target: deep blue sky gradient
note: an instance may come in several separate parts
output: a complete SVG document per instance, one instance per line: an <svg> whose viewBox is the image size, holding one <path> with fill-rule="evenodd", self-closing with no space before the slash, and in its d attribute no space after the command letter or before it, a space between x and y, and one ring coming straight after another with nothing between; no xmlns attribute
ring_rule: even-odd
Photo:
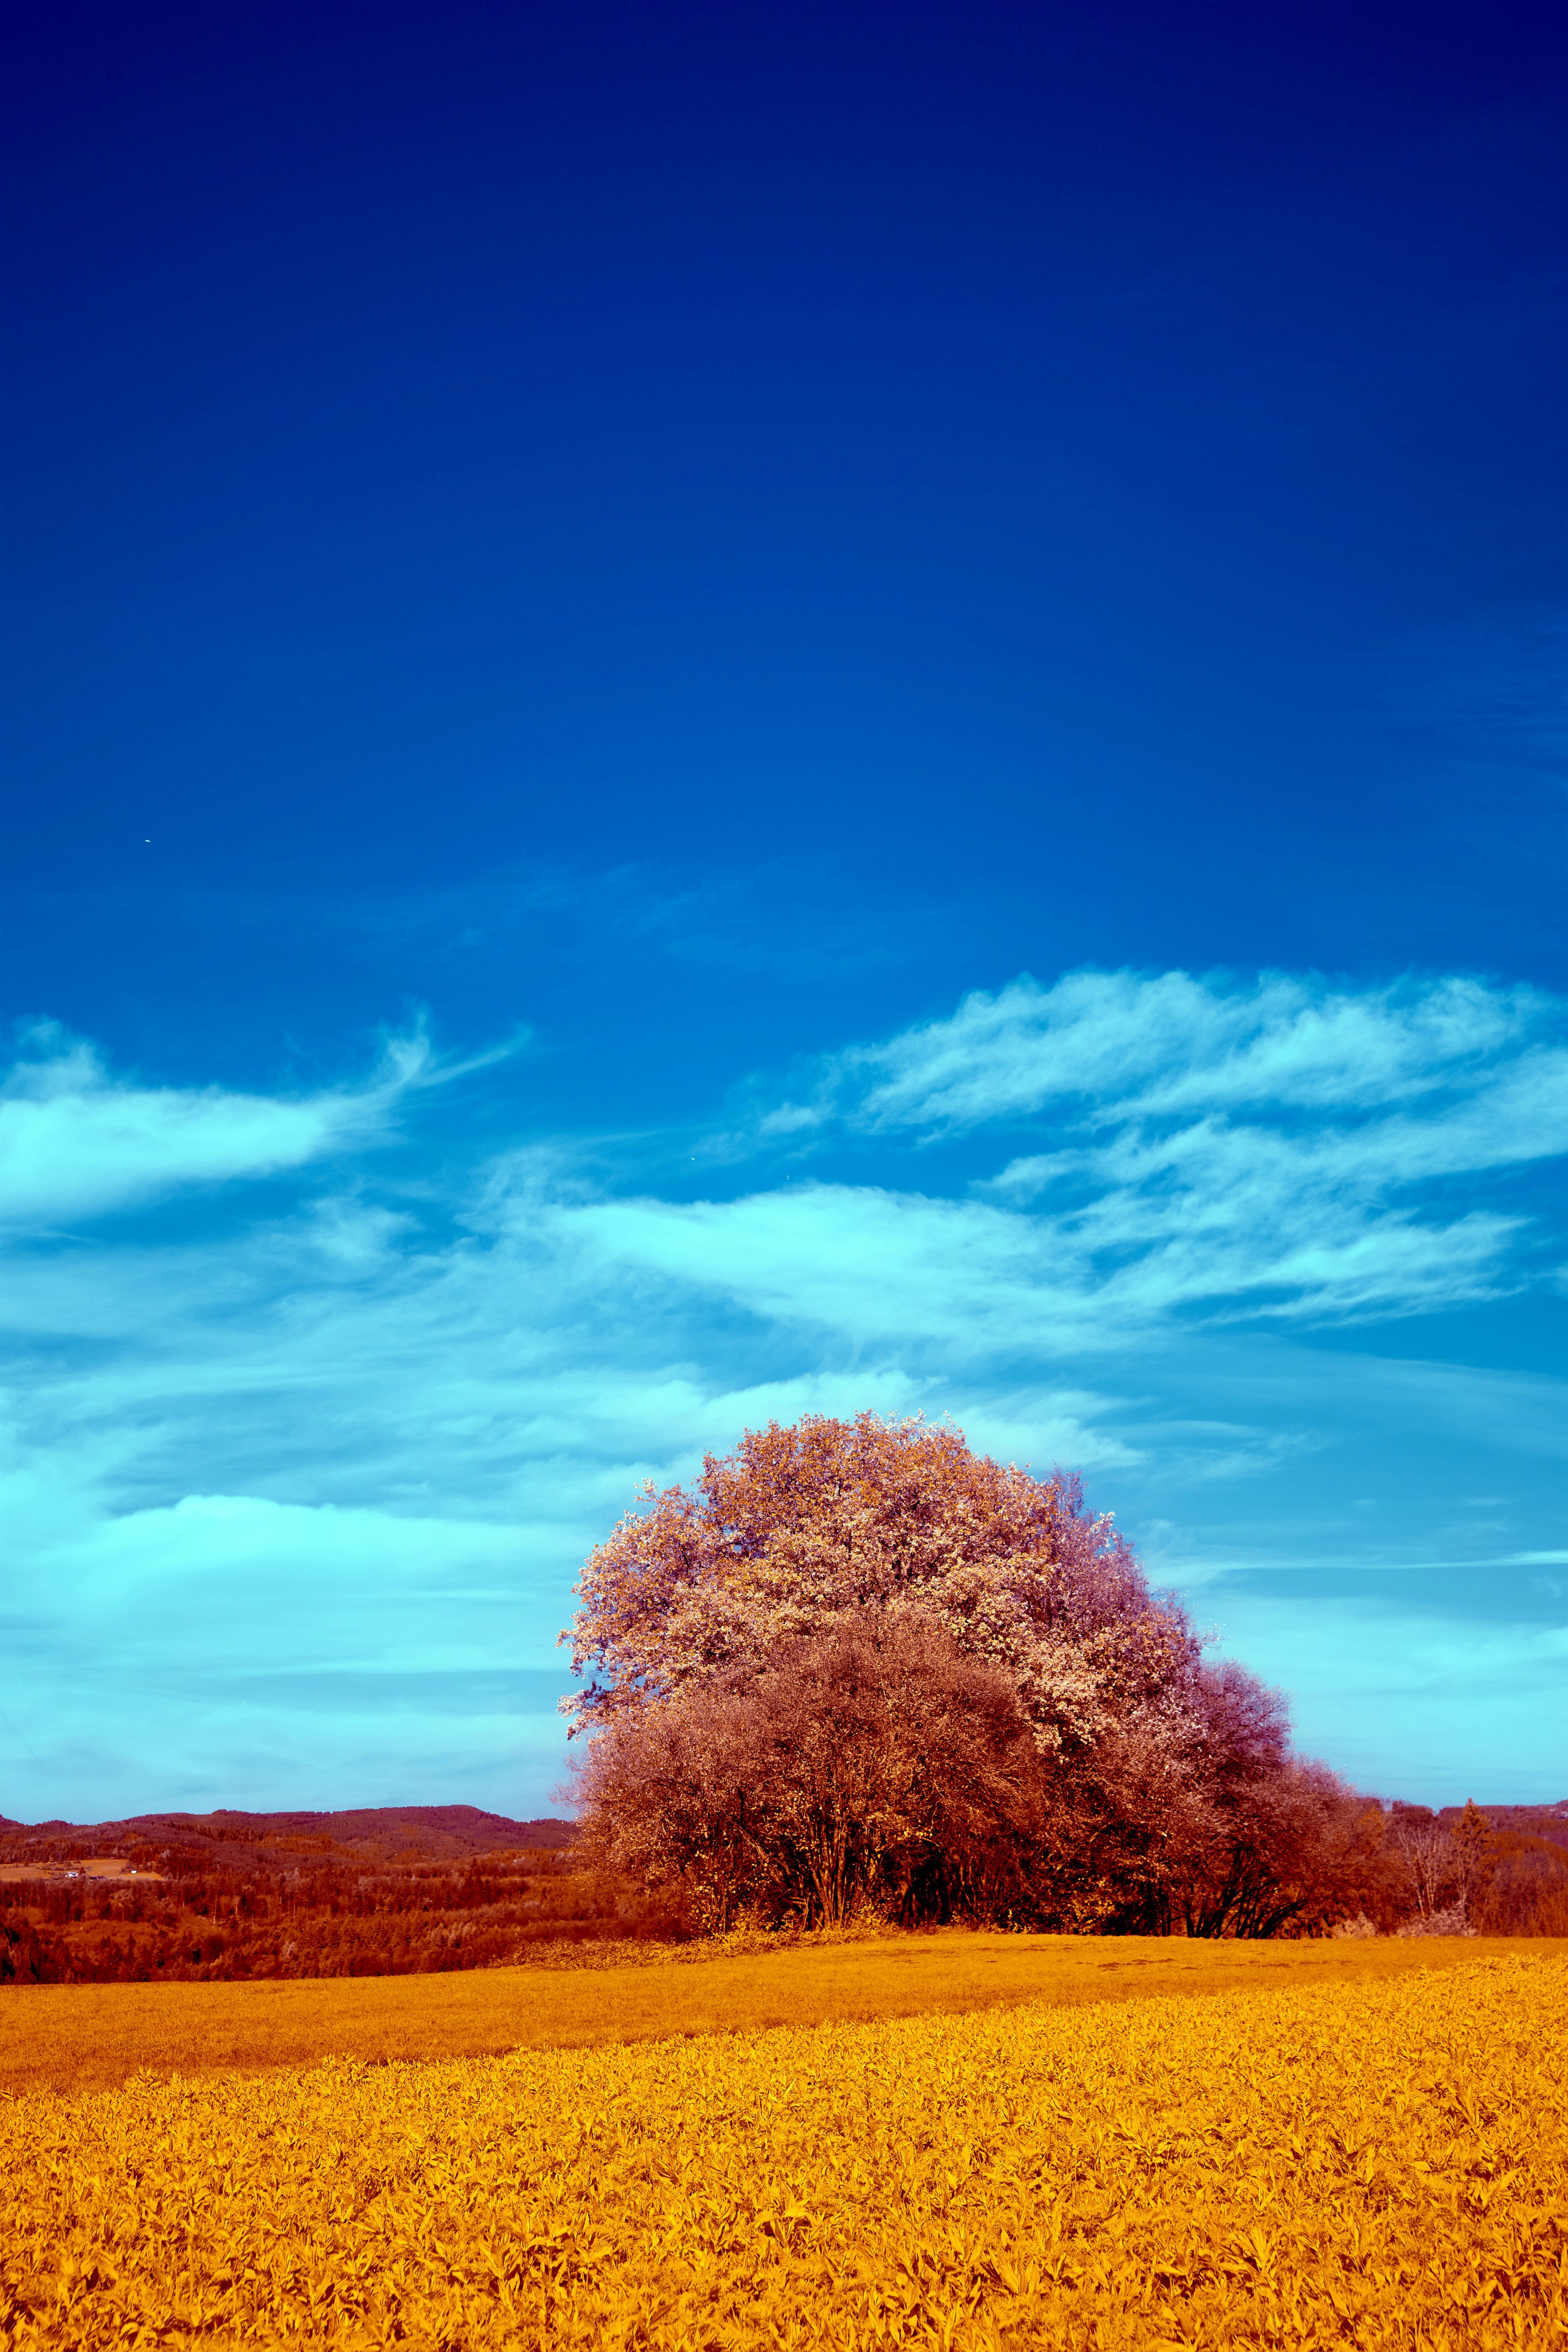
<svg viewBox="0 0 1568 2352"><path fill-rule="evenodd" d="M880 1202L1030 1204L1012 1164L1063 1147L1070 1105L889 1123L841 1063L1032 974L1208 975L1171 1031L1170 1066L1209 1070L1198 1030L1266 971L1298 975L1303 1003L1432 1004L1447 980L1539 993L1511 1031L1483 1012L1422 1067L1433 1118L1526 1056L1537 1137L1563 1004L1563 19L1544 5L61 5L5 11L5 815L0 1007L62 1101L108 1100L164 1139L165 1172L89 1199L65 1160L106 1150L91 1120L48 1143L61 1208L16 1210L14 1634L32 1696L14 1715L11 1813L171 1801L347 1802L447 1790L527 1811L556 1769L536 1703L583 1541L772 1399L945 1409L1030 1451L1079 1443L1092 1486L1235 1646L1301 1695L1303 1738L1376 1786L1558 1797L1565 1788L1560 1192L1536 1143L1422 1168L1395 1217L1513 1219L1480 1272L1319 1295L1299 1262L1237 1308L1229 1263L1100 1341L969 1299L973 1328L797 1316L719 1212L804 1192L848 1228ZM599 1275L511 1271L517 1329L551 1334L550 1368L526 1373L487 1323L486 1448L421 1428L420 1388L480 1343L446 1313L387 1394L304 1334L351 1327L292 1251L330 1215L356 1234L365 1315L489 1251L525 1161L542 1223L634 1200L715 1204L700 1267L617 1225ZM209 1626L289 1622L289 1651L235 1705L169 1595L143 1609L147 1700L102 1696L109 1624L185 1496L233 1503L179 1521ZM399 1093L376 1139L335 1110L310 1149L193 1167L167 1139L204 1104L358 1100L386 1035L426 1026L444 1083ZM375 1614L377 1534L331 1568L308 1530L389 1513L436 1594L379 1664L326 1625ZM467 1648L451 1633L452 1527L480 1527L493 1623ZM1330 1099L1270 1098L1284 1139L1375 1117L1347 1047ZM503 1664L527 1693L458 1761L441 1742ZM1075 1192L1185 1180L1097 1160ZM563 1400L549 1444L506 1439L538 1412L533 1377ZM186 1284L195 1318L154 1337L147 1306ZM1094 1013L1097 1054L1160 1005ZM628 1402L673 1381L683 1400L649 1428ZM1442 1655L1407 1703L1384 1701L1412 1657ZM95 1498L68 1539L42 1491ZM1083 1297L1145 1244L1108 1238ZM808 1277L828 1225L779 1242ZM636 1260L639 1312L598 1312ZM1503 1663L1468 1691L1462 1660L1491 1641Z"/></svg>

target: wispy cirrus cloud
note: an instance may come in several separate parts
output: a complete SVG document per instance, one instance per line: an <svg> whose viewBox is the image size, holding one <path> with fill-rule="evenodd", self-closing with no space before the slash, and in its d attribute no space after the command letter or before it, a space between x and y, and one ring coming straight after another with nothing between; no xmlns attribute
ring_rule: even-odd
<svg viewBox="0 0 1568 2352"><path fill-rule="evenodd" d="M729 1202L618 1201L563 1207L551 1218L553 1234L609 1281L631 1277L710 1294L770 1320L832 1332L858 1345L895 1346L966 1362L1023 1349L1052 1358L1126 1349L1165 1328L1248 1318L1330 1325L1493 1298L1508 1286L1507 1251L1519 1222L1479 1212L1432 1226L1400 1213L1369 1214L1362 1204L1304 1201L1279 1182L1231 1187L1230 1195L1150 1201L1136 1184L1111 1190L1062 1216L862 1185L799 1184Z"/></svg>
<svg viewBox="0 0 1568 2352"><path fill-rule="evenodd" d="M809 1073L806 1092L760 1114L759 1140L797 1155L848 1137L916 1147L910 1177L931 1147L999 1139L1005 1164L968 1184L976 1208L963 1244L946 1253L955 1284L977 1258L1038 1262L1035 1294L1076 1331L1079 1302L1104 1343L1171 1316L1258 1314L1311 1323L1414 1313L1495 1296L1521 1281L1544 1230L1466 1194L1464 1180L1536 1164L1568 1150L1568 1008L1540 992L1451 979L1355 992L1283 974L1242 983L1173 974L1072 974L1047 990L1028 980L968 998L952 1016L828 1057ZM1016 1230L986 1220L980 1205L1027 1215ZM888 1209L884 1224L921 1226L924 1211ZM1049 1148L1017 1150L1031 1133Z"/></svg>
<svg viewBox="0 0 1568 2352"><path fill-rule="evenodd" d="M0 1224L27 1230L139 1205L184 1187L268 1177L382 1140L405 1097L498 1059L510 1046L459 1065L441 1065L423 1032L386 1038L378 1067L359 1086L284 1096L237 1092L216 1087L148 1086L110 1073L91 1045L44 1022L25 1032L22 1051L0 1083Z"/></svg>
<svg viewBox="0 0 1568 2352"><path fill-rule="evenodd" d="M1047 989L1026 976L994 992L973 992L952 1015L826 1056L810 1071L807 1094L763 1116L763 1131L839 1122L855 1129L931 1137L1016 1123L1063 1109L1107 1108L1118 1118L1166 1118L1194 1112L1377 1114L1394 1105L1460 1103L1521 1068L1564 1076L1564 1006L1539 992L1455 977L1355 991L1278 972L1247 982L1172 971L1155 977L1125 971L1071 973Z"/></svg>

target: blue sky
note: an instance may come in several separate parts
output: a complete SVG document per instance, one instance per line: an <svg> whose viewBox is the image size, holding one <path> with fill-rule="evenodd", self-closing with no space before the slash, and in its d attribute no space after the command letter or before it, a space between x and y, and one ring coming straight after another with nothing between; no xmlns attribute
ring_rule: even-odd
<svg viewBox="0 0 1568 2352"><path fill-rule="evenodd" d="M1562 25L1546 8L736 5L80 7L13 11L5 140L5 854L0 883L0 1238L6 1363L0 1811L26 1819L184 1806L443 1801L542 1811L561 1772L559 1631L579 1561L649 1477L682 1477L757 1421L810 1409L950 1412L986 1451L1074 1467L1220 1643L1292 1691L1300 1745L1382 1792L1523 1801L1568 1790L1562 1167L1568 1139L1568 967L1563 935Z"/></svg>

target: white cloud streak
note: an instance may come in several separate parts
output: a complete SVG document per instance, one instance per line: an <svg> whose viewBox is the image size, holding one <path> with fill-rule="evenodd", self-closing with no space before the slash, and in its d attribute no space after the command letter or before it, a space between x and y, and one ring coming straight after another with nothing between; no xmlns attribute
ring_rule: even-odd
<svg viewBox="0 0 1568 2352"><path fill-rule="evenodd" d="M950 1132L1026 1118L1064 1102L1111 1106L1121 1118L1256 1108L1345 1114L1486 1088L1499 1065L1510 1071L1546 1032L1562 1031L1563 1006L1536 992L1452 978L1367 990L1336 989L1305 977L1272 973L1245 984L1173 971L1154 978L1129 972L1071 974L1047 989L1024 977L995 992L974 992L950 1018L916 1025L881 1045L849 1048L820 1064L808 1101L817 1116L879 1131Z"/></svg>
<svg viewBox="0 0 1568 2352"><path fill-rule="evenodd" d="M1035 1260L1050 1273L1030 1294L1087 1344L1116 1344L1173 1315L1257 1313L1309 1324L1414 1313L1494 1297L1516 1285L1528 1222L1455 1193L1465 1182L1568 1151L1568 1063L1563 1005L1535 992L1451 979L1356 992L1280 974L1241 985L1174 974L1074 974L1046 990L1026 978L877 1045L852 1047L816 1066L805 1097L763 1114L760 1137L786 1149L857 1138L929 1147L996 1136L1008 1154L1002 1168L972 1184L976 1202L1029 1214L1013 1243L979 1212L950 1255L955 1283L976 1258ZM1021 1131L1033 1129L1048 1148L1017 1150Z"/></svg>
<svg viewBox="0 0 1568 2352"><path fill-rule="evenodd" d="M430 1048L422 1037L390 1041L376 1076L361 1087L286 1098L220 1089L147 1087L110 1076L90 1046L45 1024L26 1041L35 1049L16 1061L0 1086L0 1222L15 1226L50 1226L143 1203L182 1188L272 1176L352 1147L364 1147L383 1134L401 1097L432 1075Z"/></svg>

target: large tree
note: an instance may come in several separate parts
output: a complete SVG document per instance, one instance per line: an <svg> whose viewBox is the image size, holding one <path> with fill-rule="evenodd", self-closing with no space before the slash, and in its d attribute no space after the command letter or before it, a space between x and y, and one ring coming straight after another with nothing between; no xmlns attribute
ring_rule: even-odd
<svg viewBox="0 0 1568 2352"><path fill-rule="evenodd" d="M1329 1775L1289 1758L1284 1702L1237 1664L1212 1667L1175 1600L1155 1593L1109 1518L1087 1514L1076 1478L1039 1478L974 1454L957 1429L864 1414L752 1432L689 1487L652 1488L586 1562L571 1642L585 1687L572 1707L586 1747L577 1776L589 1846L652 1885L679 1885L703 1925L726 1925L739 1910L831 1922L869 1901L889 1916L1001 1918L1026 1924L1203 1935L1299 1933L1333 1916L1347 1845L1348 1795Z"/></svg>

